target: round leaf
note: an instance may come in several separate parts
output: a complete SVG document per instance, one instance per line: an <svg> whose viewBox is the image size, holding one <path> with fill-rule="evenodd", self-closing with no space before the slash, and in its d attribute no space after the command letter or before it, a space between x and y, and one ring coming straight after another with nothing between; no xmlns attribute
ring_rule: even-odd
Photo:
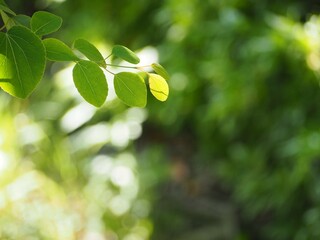
<svg viewBox="0 0 320 240"><path fill-rule="evenodd" d="M114 85L115 91L120 100L121 100L126 104L129 106L135 107L145 107L147 100L147 92L145 83L142 77L137 74L129 72L122 72L117 74L116 74L114 78Z"/></svg>
<svg viewBox="0 0 320 240"><path fill-rule="evenodd" d="M130 63L137 64L141 61L140 60L139 58L134 52L127 48L121 45L115 45L112 50L112 54L115 56L120 58Z"/></svg>
<svg viewBox="0 0 320 240"><path fill-rule="evenodd" d="M79 59L68 46L61 41L57 39L52 38L48 38L42 41L46 49L47 57L48 60L55 61L75 61L79 60Z"/></svg>
<svg viewBox="0 0 320 240"><path fill-rule="evenodd" d="M0 33L0 62L1 66L0 71L0 87L5 91L14 96L21 98L26 98L35 88L41 79L43 75L45 67L45 50L41 41L38 37L27 28L19 26L13 26L6 34L1 32Z"/></svg>
<svg viewBox="0 0 320 240"><path fill-rule="evenodd" d="M168 85L166 81L162 76L155 74L149 74L149 84L150 90L153 96L160 101L166 101L168 97L169 93L169 89Z"/></svg>
<svg viewBox="0 0 320 240"><path fill-rule="evenodd" d="M33 32L39 36L47 35L56 31L61 27L62 23L62 18L51 13L43 11L38 11L33 14L31 20L31 28Z"/></svg>
<svg viewBox="0 0 320 240"><path fill-rule="evenodd" d="M75 66L73 70L73 79L76 87L81 95L86 101L95 106L99 107L105 102L108 92L108 87L107 83L106 78L101 68L95 63L90 61L84 60L80 60Z"/></svg>
<svg viewBox="0 0 320 240"><path fill-rule="evenodd" d="M164 67L157 63L153 63L151 66L155 72L161 76L166 80L169 80L169 75L165 69L164 68Z"/></svg>
<svg viewBox="0 0 320 240"><path fill-rule="evenodd" d="M100 66L104 68L107 66L104 58L97 48L94 45L87 41L83 39L79 39L74 42L74 48L78 50L79 51L90 60L95 62Z"/></svg>

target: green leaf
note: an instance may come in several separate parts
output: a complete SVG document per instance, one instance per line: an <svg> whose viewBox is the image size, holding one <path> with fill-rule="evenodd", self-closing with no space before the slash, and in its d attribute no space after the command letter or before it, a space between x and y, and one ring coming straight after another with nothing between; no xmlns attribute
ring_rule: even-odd
<svg viewBox="0 0 320 240"><path fill-rule="evenodd" d="M30 26L31 18L29 16L20 14L18 15L17 15L13 17L12 18L12 19L15 23L17 25L26 26L24 27L30 28Z"/></svg>
<svg viewBox="0 0 320 240"><path fill-rule="evenodd" d="M12 27L16 25L12 18L8 16L6 12L0 10L1 17L4 23L7 30L8 30Z"/></svg>
<svg viewBox="0 0 320 240"><path fill-rule="evenodd" d="M148 82L149 74L148 72L142 71L141 72L137 72L138 75L144 79L144 82Z"/></svg>
<svg viewBox="0 0 320 240"><path fill-rule="evenodd" d="M137 64L141 61L140 60L139 58L134 52L127 48L121 45L115 45L112 50L112 54L115 56L120 58L130 63Z"/></svg>
<svg viewBox="0 0 320 240"><path fill-rule="evenodd" d="M92 44L86 40L82 39L77 39L74 43L74 48L81 52L84 55L90 60L95 62L100 66L104 68L107 66L104 58L97 48Z"/></svg>
<svg viewBox="0 0 320 240"><path fill-rule="evenodd" d="M68 46L61 41L57 39L52 38L48 38L42 41L46 49L47 57L48 60L55 61L78 61L79 59Z"/></svg>
<svg viewBox="0 0 320 240"><path fill-rule="evenodd" d="M114 85L115 91L117 95L123 102L129 106L135 107L145 107L147 100L147 92L145 83L142 77L135 73L129 72L123 72L116 74L114 78Z"/></svg>
<svg viewBox="0 0 320 240"><path fill-rule="evenodd" d="M166 101L168 97L169 93L169 89L168 85L166 81L162 76L155 74L151 74L153 73L149 74L149 84L150 90L153 96L160 101Z"/></svg>
<svg viewBox="0 0 320 240"><path fill-rule="evenodd" d="M33 32L39 36L47 35L56 31L61 27L62 23L62 18L51 13L43 11L39 11L34 13L31 19L31 28Z"/></svg>
<svg viewBox="0 0 320 240"><path fill-rule="evenodd" d="M95 63L90 61L84 60L80 60L75 66L73 70L73 79L76 87L81 95L86 101L95 106L99 107L105 102L108 92L108 87L107 83L106 78L101 68Z"/></svg>
<svg viewBox="0 0 320 240"><path fill-rule="evenodd" d="M13 68L12 64L9 59L8 59L6 55L3 55L1 52L0 57L0 85L2 81L9 81L13 76Z"/></svg>
<svg viewBox="0 0 320 240"><path fill-rule="evenodd" d="M0 3L0 10L1 10L12 15L15 15L15 11L14 13L2 0Z"/></svg>
<svg viewBox="0 0 320 240"><path fill-rule="evenodd" d="M1 66L0 71L0 87L5 91L14 96L21 98L25 98L31 94L41 79L43 75L45 67L45 49L40 39L27 28L19 26L14 26L6 33L0 32L0 62Z"/></svg>
<svg viewBox="0 0 320 240"><path fill-rule="evenodd" d="M153 63L152 65L151 63L151 66L155 72L156 73L163 77L165 80L169 80L169 75L165 69L164 68L164 67L157 63Z"/></svg>

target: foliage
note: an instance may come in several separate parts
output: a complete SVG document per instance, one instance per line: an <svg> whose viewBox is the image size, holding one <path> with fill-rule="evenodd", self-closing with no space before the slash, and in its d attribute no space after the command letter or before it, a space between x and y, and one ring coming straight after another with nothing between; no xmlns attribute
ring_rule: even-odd
<svg viewBox="0 0 320 240"><path fill-rule="evenodd" d="M31 18L24 15L17 15L2 1L0 11L7 33L1 32L0 38L1 70L0 74L1 78L0 86L3 90L16 97L25 98L29 96L36 87L43 76L45 68L45 58L51 61L75 61L75 66L73 71L74 83L81 96L89 103L99 108L105 102L108 92L108 87L106 79L102 69L110 72L106 67L111 66L104 61L112 55L133 64L138 64L140 61L139 57L131 50L121 45L115 45L112 50L112 54L105 58L102 55L96 47L84 39L79 39L74 42L74 48L83 54L89 60L82 60L74 54L73 50L61 41L54 38L48 38L41 40L43 36L56 32L62 26L62 19L54 14L43 11L38 11L33 14ZM136 73L123 73L122 75L114 74L116 88L116 92L124 103L132 107L136 106L143 107L146 105L146 84L141 76ZM168 83L162 81L162 84L152 84L152 92L156 91L168 97ZM119 79L122 79L121 83L122 87L119 87ZM132 67L130 68L142 69L142 67ZM161 97L161 101L166 100Z"/></svg>
<svg viewBox="0 0 320 240"><path fill-rule="evenodd" d="M318 5L315 1L255 1L249 0L203 1L197 0L133 1L67 0L63 2L39 0L29 1L16 0L7 3L24 12L32 12L46 8L68 20L54 36L70 44L75 39L87 39L97 47L103 56L108 56L116 42L142 51L138 54L144 66L143 52L151 53L148 57L159 54L159 62L168 67L170 74L170 96L166 105L150 100L146 108L126 108L115 96L113 85L108 83L108 100L99 110L83 102L70 80L74 66L59 62L48 65L43 80L31 96L23 101L1 93L0 144L0 191L0 232L4 238L23 239L64 239L160 239L206 240L211 239L319 239L319 174L319 53L320 45ZM74 52L77 57L84 55L90 60L102 65L101 57L92 50L88 56L82 45L92 46L80 41L78 50ZM154 72L166 79L161 70L153 66ZM18 178L31 171L27 178ZM139 74L147 82L144 74ZM116 72L110 65L109 70Z"/></svg>
<svg viewBox="0 0 320 240"><path fill-rule="evenodd" d="M73 133L67 128L68 116L72 118L70 124L75 124L75 116L87 117L95 108L83 103L69 110L65 110L65 100L59 99L53 103L51 97L49 102L33 102L24 110L17 100L2 93L0 111L1 115L0 146L0 239L68 239L72 240L97 238L148 239L151 233L151 223L147 216L149 211L150 205L145 196L141 195L139 184L137 160L129 150L124 148L129 141L125 134L119 137L115 134L119 128L128 130L128 126L132 125L139 127L144 119L144 109L131 108L127 109L121 114L112 114L107 121L100 121L79 129ZM109 148L113 150L114 154L102 149L107 141ZM113 111L111 103L106 109L100 108L104 112ZM49 119L56 114L62 116L58 120ZM130 139L135 139L134 133L130 130ZM103 134L103 139L97 139L98 134ZM81 113L81 109L88 109L85 114ZM92 130L96 131L96 135L92 137ZM10 106L14 108L8 112ZM40 120L44 125L39 125Z"/></svg>
<svg viewBox="0 0 320 240"><path fill-rule="evenodd" d="M281 3L242 1L186 1L182 3L177 0L168 2L161 10L168 13L162 20L168 27L165 40L159 44L164 62L172 73L171 96L165 109L160 109L156 104L151 106L147 125L151 130L160 129L161 137L154 139L153 144L163 144L172 173L171 179L159 184L159 191L153 214L155 226L154 239L319 239L319 232L316 228L319 224L319 153L318 136L320 95L319 90L319 16L304 12L310 7L308 2L288 1ZM151 142L153 134L145 133L145 142Z"/></svg>

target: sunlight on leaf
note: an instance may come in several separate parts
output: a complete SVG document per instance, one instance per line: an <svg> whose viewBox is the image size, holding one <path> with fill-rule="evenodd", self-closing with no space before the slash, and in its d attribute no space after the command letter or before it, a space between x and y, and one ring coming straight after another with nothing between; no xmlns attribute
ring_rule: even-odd
<svg viewBox="0 0 320 240"><path fill-rule="evenodd" d="M149 82L150 90L153 96L160 101L166 101L168 97L169 93L169 89L168 85L166 81L162 76L155 74L151 74L153 73L149 74Z"/></svg>
<svg viewBox="0 0 320 240"><path fill-rule="evenodd" d="M0 83L2 78L4 81L5 79L10 80L13 76L12 70L13 68L11 61L4 55L2 54L0 54Z"/></svg>
<svg viewBox="0 0 320 240"><path fill-rule="evenodd" d="M0 35L0 44L1 64L4 67L1 71L2 78L8 77L8 79L0 81L0 87L11 95L21 98L26 98L35 88L41 79L43 75L45 67L45 51L41 40L28 29L20 26L13 26L6 34L1 32Z"/></svg>

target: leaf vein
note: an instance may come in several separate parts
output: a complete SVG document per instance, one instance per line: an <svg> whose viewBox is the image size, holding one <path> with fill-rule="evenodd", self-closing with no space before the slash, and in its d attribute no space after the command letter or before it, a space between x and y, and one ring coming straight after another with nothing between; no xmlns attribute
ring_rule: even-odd
<svg viewBox="0 0 320 240"><path fill-rule="evenodd" d="M50 21L45 24L42 25L37 29L33 31L37 34L39 34L39 31L48 25L55 21L56 20L52 20Z"/></svg>
<svg viewBox="0 0 320 240"><path fill-rule="evenodd" d="M95 96L97 95L93 88L93 87L88 77L87 76L87 75L83 69L83 68L87 69L87 68L79 63L78 62L81 71L85 77L86 80L88 84L93 95Z"/></svg>
<svg viewBox="0 0 320 240"><path fill-rule="evenodd" d="M34 79L34 77L32 69L27 57L24 50L23 51L23 47L22 49L21 46L11 37L12 40L21 51L22 52L26 62L27 62L27 66L29 70L30 74L31 72L32 79ZM30 44L29 42L25 41L26 42ZM17 37L21 39L23 38Z"/></svg>
<svg viewBox="0 0 320 240"><path fill-rule="evenodd" d="M14 50L10 41L10 36L8 35L7 34L8 38L8 42L10 46L13 58L15 65L16 68L18 81L21 88L21 90L23 94L24 95L25 95L25 91L24 87L22 83L22 81L19 70L18 65L14 51Z"/></svg>

